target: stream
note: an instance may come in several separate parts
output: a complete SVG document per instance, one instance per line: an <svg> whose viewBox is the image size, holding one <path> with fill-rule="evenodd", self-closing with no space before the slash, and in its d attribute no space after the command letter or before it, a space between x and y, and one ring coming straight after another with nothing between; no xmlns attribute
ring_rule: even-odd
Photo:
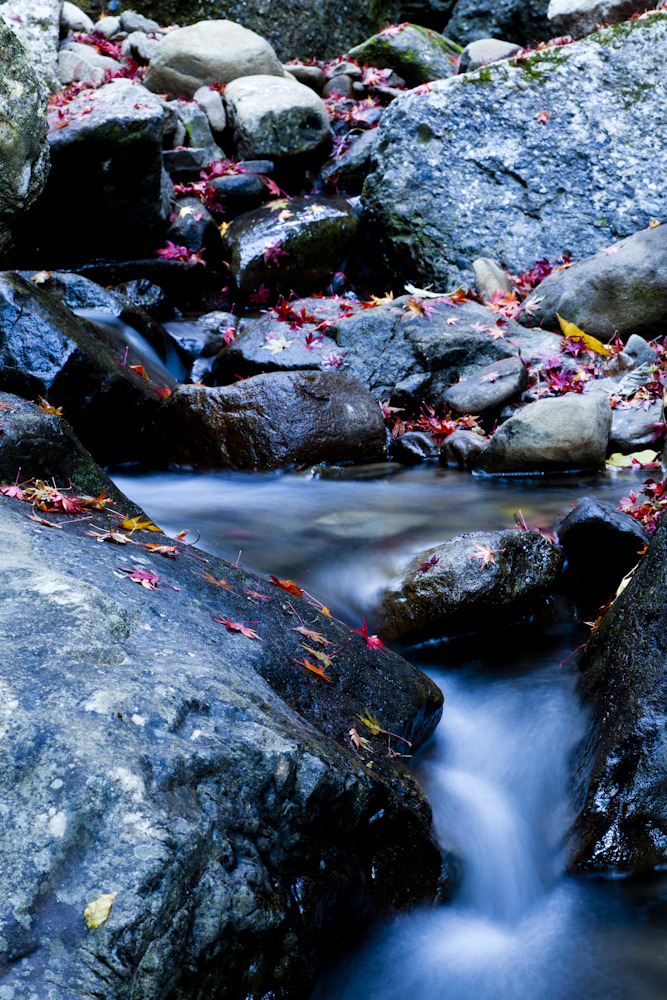
<svg viewBox="0 0 667 1000"><path fill-rule="evenodd" d="M457 642L432 642L404 650L406 657L430 674L445 693L444 714L435 735L411 763L433 806L435 830L441 843L461 861L462 877L450 903L399 917L389 925L372 928L358 950L324 973L312 1000L515 1000L660 1000L667 996L667 904L662 902L667 886L641 879L576 879L566 874L561 840L571 818L568 792L570 756L586 724L576 696L577 667L570 653L585 639L585 630L564 624L546 631L528 627ZM115 482L167 531L200 530L201 546L260 575L291 577L355 626L362 615L372 623L374 598L415 552L467 530L510 528L519 509L529 525L547 528L582 495L593 494L614 504L647 474L620 473L496 479L424 466L373 479L373 468L349 470L344 480L297 474L255 475L224 473L115 474Z"/></svg>

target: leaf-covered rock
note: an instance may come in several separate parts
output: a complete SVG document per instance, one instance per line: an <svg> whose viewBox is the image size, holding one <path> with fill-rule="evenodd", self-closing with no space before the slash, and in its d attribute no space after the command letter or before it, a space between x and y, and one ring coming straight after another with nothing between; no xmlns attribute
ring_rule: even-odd
<svg viewBox="0 0 667 1000"><path fill-rule="evenodd" d="M420 553L411 561L395 588L383 592L378 611L381 631L388 639L413 638L438 635L447 636L505 625L530 617L552 592L562 563L561 551L536 532L509 530L497 532L470 532Z"/></svg>
<svg viewBox="0 0 667 1000"><path fill-rule="evenodd" d="M527 298L525 314L530 325L543 325L550 329L558 329L558 314L574 323L588 334L608 342L617 332L624 341L634 334L649 340L661 335L667 325L667 224L652 228L647 228L605 248L593 256L577 262L546 277Z"/></svg>
<svg viewBox="0 0 667 1000"><path fill-rule="evenodd" d="M317 975L319 955L342 935L359 935L368 921L435 896L442 860L431 833L429 807L419 787L400 763L386 756L386 737L372 738L376 753L355 752L347 732L366 710L416 747L428 738L439 718L443 698L432 682L392 652L382 656L357 640L333 659L329 684L294 662L303 652L290 604L336 646L343 646L350 631L302 600L202 552L168 559L141 546L141 529L122 547L86 536L77 523L52 531L25 519L26 503L0 496L2 691L0 874L0 949L4 993L49 997L55 987L63 1000L163 1000L172 994L261 997L276 989L293 998L308 996ZM119 563L165 582L156 589L138 586L118 570ZM226 620L253 625L263 643L224 626ZM228 590L214 585L201 572L228 583ZM106 530L106 516L85 523ZM174 542L152 532L150 544ZM269 602L251 597L258 589Z"/></svg>
<svg viewBox="0 0 667 1000"><path fill-rule="evenodd" d="M357 379L345 372L287 371L258 375L225 387L182 386L165 401L156 417L158 449L165 460L202 469L229 468L261 471L282 468L294 464L305 466L320 463L359 462L383 459L386 453L385 422L376 401Z"/></svg>
<svg viewBox="0 0 667 1000"><path fill-rule="evenodd" d="M596 33L579 42L547 48L517 61L510 59L400 96L385 112L380 125L374 169L365 182L363 197L367 216L383 239L393 267L419 284L453 285L473 283L472 261L489 256L516 273L544 257L557 259L567 250L576 258L589 255L667 215L667 190L654 182L663 168L661 93L667 85L667 63L662 56L667 40L667 17L663 11Z"/></svg>

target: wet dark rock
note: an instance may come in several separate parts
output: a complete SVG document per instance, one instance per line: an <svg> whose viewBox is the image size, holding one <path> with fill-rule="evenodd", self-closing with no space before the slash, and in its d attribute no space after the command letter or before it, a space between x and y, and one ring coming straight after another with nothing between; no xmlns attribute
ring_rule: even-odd
<svg viewBox="0 0 667 1000"><path fill-rule="evenodd" d="M608 448L611 453L616 452L627 454L650 447L659 436L661 423L664 417L662 400L657 400L649 405L647 410L643 406L627 408L616 407L612 412L612 421Z"/></svg>
<svg viewBox="0 0 667 1000"><path fill-rule="evenodd" d="M196 252L203 252L207 262L220 261L222 254L222 242L219 229L212 215L197 197L186 196L175 200L171 223L165 235L165 239Z"/></svg>
<svg viewBox="0 0 667 1000"><path fill-rule="evenodd" d="M528 379L526 367L518 356L499 360L452 386L443 393L443 400L447 406L457 414L473 414L478 415L499 407L519 396L526 387Z"/></svg>
<svg viewBox="0 0 667 1000"><path fill-rule="evenodd" d="M323 289L351 251L359 223L352 207L344 197L291 198L288 208L264 207L234 219L224 238L225 256L229 262L231 275L242 295L254 294L262 284L288 297L293 290L297 294L305 294Z"/></svg>
<svg viewBox="0 0 667 1000"><path fill-rule="evenodd" d="M161 39L156 54L149 64L145 79L146 88L156 93L165 93L175 97L185 96L191 98L202 85L227 84L240 77L259 74L283 77L285 72L269 42L252 31L230 20L205 20L169 32Z"/></svg>
<svg viewBox="0 0 667 1000"><path fill-rule="evenodd" d="M663 334L667 319L667 225L641 231L604 249L592 257L579 261L562 270L554 272L542 281L526 300L530 324L558 328L557 313L591 335L608 342L617 332L624 341L634 334L649 340Z"/></svg>
<svg viewBox="0 0 667 1000"><path fill-rule="evenodd" d="M45 184L49 168L49 151L47 139L47 121L41 89L23 48L16 36L0 17L0 117L4 124L0 136L0 262L7 259L12 246L11 229L13 222L37 199Z"/></svg>
<svg viewBox="0 0 667 1000"><path fill-rule="evenodd" d="M384 458L386 453L385 427L381 412L374 399L355 378L347 373L300 372L277 372L256 376L230 386L215 388L182 386L163 403L156 420L158 448L166 461L203 469L221 468L266 470L325 462L331 463L372 461Z"/></svg>
<svg viewBox="0 0 667 1000"><path fill-rule="evenodd" d="M431 29L408 23L381 32L349 50L349 55L361 64L392 69L401 76L409 87L415 87L421 84L451 76L455 71L454 59L459 53L459 48Z"/></svg>
<svg viewBox="0 0 667 1000"><path fill-rule="evenodd" d="M299 63L289 63L284 65L284 69L299 82L310 87L320 96L326 79L323 69L315 65L307 65Z"/></svg>
<svg viewBox="0 0 667 1000"><path fill-rule="evenodd" d="M644 12L647 8L644 0L550 0L547 15L553 34L568 35L579 38L597 30L600 25L612 25L626 20L635 14Z"/></svg>
<svg viewBox="0 0 667 1000"><path fill-rule="evenodd" d="M157 33L162 33L162 28L158 22L139 13L133 10L123 10L120 15L120 24L121 30L129 34L133 32Z"/></svg>
<svg viewBox="0 0 667 1000"><path fill-rule="evenodd" d="M469 470L474 469L481 454L486 444L485 436L473 430L458 429L445 439L440 449L439 459L441 465L456 467L462 470Z"/></svg>
<svg viewBox="0 0 667 1000"><path fill-rule="evenodd" d="M573 870L606 874L639 872L667 864L667 808L665 744L667 637L667 522L661 522L653 536L647 552L629 582L592 633L580 663L583 674L579 687L591 713L591 722L577 752L575 777L577 817L570 840Z"/></svg>
<svg viewBox="0 0 667 1000"><path fill-rule="evenodd" d="M210 185L217 193L217 200L222 204L225 214L228 218L234 218L239 215L256 209L272 197L268 188L261 178L253 173L237 173L211 179Z"/></svg>
<svg viewBox="0 0 667 1000"><path fill-rule="evenodd" d="M503 473L598 468L604 464L611 425L612 412L606 395L569 393L563 396L539 400L526 406L499 427L480 456L477 468L488 473Z"/></svg>
<svg viewBox="0 0 667 1000"><path fill-rule="evenodd" d="M141 454L143 446L142 429L158 409L159 395L154 384L130 371L129 364L143 364L150 376L154 366L139 352L130 348L125 358L126 343L112 330L96 326L78 317L40 288L13 273L0 273L0 389L30 399L42 394L53 405L60 407L82 442L100 463L131 460ZM163 386L168 378L162 368L155 375Z"/></svg>
<svg viewBox="0 0 667 1000"><path fill-rule="evenodd" d="M667 83L667 63L661 55L667 40L667 19L659 13L593 34L580 42L541 50L514 65L510 59L430 85L428 91L411 92L397 99L385 110L379 130L374 168L364 184L363 201L367 219L390 262L392 271L422 285L450 288L473 283L472 262L479 257L491 257L515 274L542 258L557 259L567 250L574 258L585 257L667 215L667 191L654 184L663 156L659 140L663 107L656 96ZM543 124L537 118L546 107L558 112ZM604 207L599 200L599 191L604 190ZM558 148L556 159L548 151ZM508 120L517 124L508 131Z"/></svg>
<svg viewBox="0 0 667 1000"><path fill-rule="evenodd" d="M460 56L459 73L471 72L483 66L514 55L520 49L518 45L501 39L491 38L483 38L467 44Z"/></svg>
<svg viewBox="0 0 667 1000"><path fill-rule="evenodd" d="M494 362L521 353L525 360L557 347L559 340L555 335L541 332L536 340L529 331L510 320L502 329L503 337L495 340L489 333L499 317L487 308L469 300L457 306L438 301L428 316L411 312L409 296L403 296L386 304L361 311L330 326L327 332L345 352L345 359L349 369L381 399L392 393L392 405L404 406L424 400L430 403L440 402L445 391L462 376L466 377ZM431 310L428 300L425 309Z"/></svg>
<svg viewBox="0 0 667 1000"><path fill-rule="evenodd" d="M117 286L116 290L155 319L160 321L172 318L175 311L169 297L161 287L145 279L140 279L123 283Z"/></svg>
<svg viewBox="0 0 667 1000"><path fill-rule="evenodd" d="M155 256L147 258L99 260L77 265L74 271L101 285L117 285L130 281L148 281L164 289L174 304L181 310L200 309L204 298L211 283L208 271L198 263L189 261L167 260Z"/></svg>
<svg viewBox="0 0 667 1000"><path fill-rule="evenodd" d="M354 93L353 81L347 74L339 74L328 79L322 91L322 95L324 99L334 96L346 98L352 97Z"/></svg>
<svg viewBox="0 0 667 1000"><path fill-rule="evenodd" d="M326 185L347 194L352 195L360 194L363 186L364 181L370 170L377 137L377 129L370 129L353 138L349 146L340 157L331 157L324 164L322 170L322 179Z"/></svg>
<svg viewBox="0 0 667 1000"><path fill-rule="evenodd" d="M585 497L578 501L575 507L561 522L558 529L558 538L567 561L566 582L584 616L594 615L613 596L622 579L639 560L638 552L649 542L649 535L636 519L593 497Z"/></svg>
<svg viewBox="0 0 667 1000"><path fill-rule="evenodd" d="M53 129L49 134L52 168L43 196L31 214L30 229L33 239L43 252L57 253L59 262L65 257L82 258L91 254L137 253L143 248L152 250L166 226L173 188L162 164L162 137L164 113L160 101L139 84L126 80L115 80L93 91L83 91L66 106L67 127ZM72 225L72 205L76 205L76 226Z"/></svg>
<svg viewBox="0 0 667 1000"><path fill-rule="evenodd" d="M168 175L177 180L198 178L200 171L206 166L210 158L207 150L200 147L183 147L163 151L163 162Z"/></svg>
<svg viewBox="0 0 667 1000"><path fill-rule="evenodd" d="M547 20L547 11L549 0L457 0L449 17L444 26L444 34L463 45L486 37L501 38L511 38L518 43L534 45L535 41L548 40L553 33Z"/></svg>
<svg viewBox="0 0 667 1000"><path fill-rule="evenodd" d="M395 589L384 591L378 610L381 632L389 639L435 635L450 635L479 631L527 619L536 611L553 589L562 563L561 551L535 532L508 530L499 532L470 532L420 553L407 567ZM482 567L477 546L492 549L494 562Z"/></svg>
<svg viewBox="0 0 667 1000"><path fill-rule="evenodd" d="M8 805L0 834L2 850L0 933L4 991L48 997L55 980L63 1000L137 998L193 997L213 988L221 996L261 997L276 990L295 998L309 994L318 973L318 955L342 935L361 933L367 922L435 897L442 862L430 828L430 810L421 790L402 764L386 757L385 737L378 739L371 770L366 753L354 754L347 732L366 705L386 726L419 746L436 727L443 697L431 681L396 655L373 653L358 637L338 656L328 684L293 661L304 654L293 629L298 623L282 591L210 555L166 560L135 545L97 544L74 523L54 531L26 521L24 503L0 498L4 704L12 713L2 742L2 800ZM289 602L337 647L349 637L349 630L292 595ZM107 922L88 931L83 916L86 903L108 892L117 893ZM261 642L230 631L211 620L211 614L236 621L261 618ZM149 591L119 572L118 565L156 572L165 583ZM232 590L221 590L195 574L202 570L229 581ZM259 587L271 600L258 606L242 591ZM103 513L85 525L107 528ZM174 543L163 535L151 533L150 542ZM19 893L20 912L8 900Z"/></svg>
<svg viewBox="0 0 667 1000"><path fill-rule="evenodd" d="M50 482L53 478L59 487L67 487L70 481L75 482L79 490L97 498L105 490L107 496L128 507L132 506L81 444L65 419L61 416L44 412L37 404L8 393L0 392L0 481L13 485L18 473L21 482L35 478Z"/></svg>
<svg viewBox="0 0 667 1000"><path fill-rule="evenodd" d="M235 150L239 158L269 158L278 162L287 158L313 155L325 150L330 141L330 126L328 113L323 101L311 88L300 83L287 73L283 78L269 75L245 76L235 80L225 88L225 102L229 126L232 132Z"/></svg>
<svg viewBox="0 0 667 1000"><path fill-rule="evenodd" d="M437 459L439 454L439 446L436 440L426 433L417 431L408 431L390 441L389 450L391 457L406 466L418 464L424 461Z"/></svg>
<svg viewBox="0 0 667 1000"><path fill-rule="evenodd" d="M204 149L208 158L205 163L216 161L223 157L223 153L216 143L212 133L208 115L204 109L195 101L185 102L178 100L175 104L175 112L185 131L184 145L191 147ZM215 92L208 90L209 93L215 96ZM218 97L222 105L222 100L218 94Z"/></svg>

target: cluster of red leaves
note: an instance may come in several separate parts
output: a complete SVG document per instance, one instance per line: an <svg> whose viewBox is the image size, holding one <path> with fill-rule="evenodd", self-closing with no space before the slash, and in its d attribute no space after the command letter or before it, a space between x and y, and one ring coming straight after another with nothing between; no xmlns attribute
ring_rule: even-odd
<svg viewBox="0 0 667 1000"><path fill-rule="evenodd" d="M533 48L529 46L524 47L510 57L510 62L516 64L523 61L537 52L542 52L546 49L567 45L574 41L571 35L554 37L548 41L541 41Z"/></svg>
<svg viewBox="0 0 667 1000"><path fill-rule="evenodd" d="M439 412L433 407L423 403L420 414L413 418L404 419L399 415L404 412L403 408L392 406L388 402L379 404L393 439L409 431L421 431L428 434L441 443L457 430L465 429L481 431L478 419L471 415L453 416L444 404Z"/></svg>
<svg viewBox="0 0 667 1000"><path fill-rule="evenodd" d="M621 499L619 503L619 509L636 519L650 534L654 531L659 521L667 508L667 478L657 482L651 479L644 481L642 490L638 493L631 491L628 496Z"/></svg>
<svg viewBox="0 0 667 1000"><path fill-rule="evenodd" d="M165 246L155 251L156 255L165 260L178 260L207 266L201 255L201 252L197 252L187 247L177 245L167 239Z"/></svg>

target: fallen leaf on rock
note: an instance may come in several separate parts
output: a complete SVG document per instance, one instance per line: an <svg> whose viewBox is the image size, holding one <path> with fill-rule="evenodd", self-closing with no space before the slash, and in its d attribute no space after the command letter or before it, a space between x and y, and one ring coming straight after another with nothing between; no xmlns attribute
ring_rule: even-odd
<svg viewBox="0 0 667 1000"><path fill-rule="evenodd" d="M120 523L122 527L133 532L139 530L160 531L161 529L150 520L143 520L139 517L132 517L126 516Z"/></svg>
<svg viewBox="0 0 667 1000"><path fill-rule="evenodd" d="M24 492L19 485L19 480L21 469L19 468L14 485L0 486L0 494L16 498L20 500L24 500Z"/></svg>
<svg viewBox="0 0 667 1000"><path fill-rule="evenodd" d="M176 592L179 588L173 586L168 584L164 581L152 570L144 570L138 567L125 567L119 566L118 569L128 574L131 581L137 583L146 589L155 590L159 589L159 584L163 584Z"/></svg>
<svg viewBox="0 0 667 1000"><path fill-rule="evenodd" d="M220 614L217 618L211 614L212 620L215 622L223 625L230 630L239 632L248 638L257 639L263 641L257 632L247 626L251 624L262 624L259 622L231 622L229 615L225 620Z"/></svg>
<svg viewBox="0 0 667 1000"><path fill-rule="evenodd" d="M580 341L585 349L592 351L603 356L611 356L612 352L600 341L593 337L588 335L578 328L575 324L565 320L558 314L557 315L560 327L566 339Z"/></svg>
<svg viewBox="0 0 667 1000"><path fill-rule="evenodd" d="M315 649L305 644L300 643L299 645L321 662L327 669L331 667L333 663L332 658L324 652Z"/></svg>
<svg viewBox="0 0 667 1000"><path fill-rule="evenodd" d="M226 578L217 578L207 571L200 572L192 571L195 575L202 577L203 579L217 587L231 591L233 593L237 593L234 590L232 585L229 585Z"/></svg>
<svg viewBox="0 0 667 1000"><path fill-rule="evenodd" d="M410 283L406 283L404 286L405 290L414 296L421 298L433 298L438 299L442 297L444 293L432 291L430 286L426 289L417 287ZM389 300L386 295L385 298L377 300L378 304ZM371 297L374 302L376 297ZM391 299L393 299L393 294L391 294Z"/></svg>
<svg viewBox="0 0 667 1000"><path fill-rule="evenodd" d="M270 574L269 578L274 586L278 587L283 590L296 596L301 597L304 592L294 581L288 579L282 580Z"/></svg>
<svg viewBox="0 0 667 1000"><path fill-rule="evenodd" d="M333 644L321 634L308 628L303 623L301 625L292 629L293 631L297 631L306 638L319 644L324 646Z"/></svg>
<svg viewBox="0 0 667 1000"><path fill-rule="evenodd" d="M87 904L84 911L84 918L89 929L98 929L109 917L113 902L117 895L116 891L111 893L103 894L94 901Z"/></svg>
<svg viewBox="0 0 667 1000"><path fill-rule="evenodd" d="M262 345L260 349L263 349L269 351L274 355L290 347L294 341L290 340L286 340L285 335L281 333L280 337L272 337L268 339L266 344Z"/></svg>
<svg viewBox="0 0 667 1000"><path fill-rule="evenodd" d="M375 649L386 655L384 644L377 635L369 635L367 625L364 619L362 617L363 628L351 629L350 633L359 633L363 638L369 649Z"/></svg>
<svg viewBox="0 0 667 1000"><path fill-rule="evenodd" d="M308 659L298 660L293 658L294 662L304 667L308 670L316 675L322 677L326 682L332 683L331 679L324 671L323 667L313 664Z"/></svg>
<svg viewBox="0 0 667 1000"><path fill-rule="evenodd" d="M52 522L46 519L33 514L28 514L27 517L32 520L43 525L60 529L62 529L62 525Z"/></svg>
<svg viewBox="0 0 667 1000"><path fill-rule="evenodd" d="M102 531L92 528L94 529L84 533L93 537L99 542L106 542L124 545L129 543L133 544L133 540L127 535L122 532L111 529L107 531Z"/></svg>
<svg viewBox="0 0 667 1000"><path fill-rule="evenodd" d="M537 116L536 120L540 123L544 124L553 117L547 113L546 110L542 110Z"/></svg>
<svg viewBox="0 0 667 1000"><path fill-rule="evenodd" d="M39 407L42 412L53 415L62 415L62 407L57 408L48 403L48 401L41 396L38 396L39 403Z"/></svg>
<svg viewBox="0 0 667 1000"><path fill-rule="evenodd" d="M36 272L31 278L32 282L38 285L45 283L52 276L53 272L51 271L41 270L43 271Z"/></svg>
<svg viewBox="0 0 667 1000"><path fill-rule="evenodd" d="M262 593L255 589L243 588L243 592L251 598L265 602L269 602L273 599L267 595Z"/></svg>
<svg viewBox="0 0 667 1000"><path fill-rule="evenodd" d="M177 558L178 556L179 550L177 546L170 546L162 544L158 544L142 542L143 547L152 552L163 555L170 558Z"/></svg>
<svg viewBox="0 0 667 1000"><path fill-rule="evenodd" d="M360 735L355 726L348 731L350 739L355 750L364 750L371 753L374 752L372 745L368 739Z"/></svg>
<svg viewBox="0 0 667 1000"><path fill-rule="evenodd" d="M419 566L417 572L425 573L427 570L437 565L440 561L439 556L433 555L430 560L426 561Z"/></svg>
<svg viewBox="0 0 667 1000"><path fill-rule="evenodd" d="M481 560L480 569L481 572L487 564L491 563L496 565L494 555L505 551L504 549L492 550L489 546L485 546L478 543L473 543L477 551L474 553L470 554L470 558L478 558Z"/></svg>
<svg viewBox="0 0 667 1000"><path fill-rule="evenodd" d="M108 505L114 501L106 496L107 491L105 488L99 496L95 497L83 495L79 498L85 505L87 507L99 510L103 510Z"/></svg>

